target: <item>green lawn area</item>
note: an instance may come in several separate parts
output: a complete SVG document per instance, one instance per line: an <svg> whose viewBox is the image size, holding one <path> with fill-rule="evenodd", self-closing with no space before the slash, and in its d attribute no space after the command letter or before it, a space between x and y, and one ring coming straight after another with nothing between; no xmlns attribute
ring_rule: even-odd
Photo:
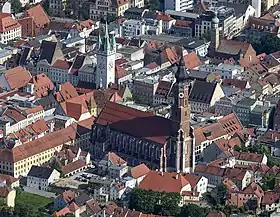
<svg viewBox="0 0 280 217"><path fill-rule="evenodd" d="M52 202L52 200L48 198L34 194L33 194L26 192L22 191L19 195L16 196L16 203L19 202L25 204L29 204L33 206L38 208L42 208L46 206L47 205Z"/></svg>

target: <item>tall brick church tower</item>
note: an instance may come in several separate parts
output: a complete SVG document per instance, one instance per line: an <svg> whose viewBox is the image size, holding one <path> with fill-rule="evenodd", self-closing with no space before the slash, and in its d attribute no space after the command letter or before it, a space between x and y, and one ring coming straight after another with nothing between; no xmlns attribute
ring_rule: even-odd
<svg viewBox="0 0 280 217"><path fill-rule="evenodd" d="M190 105L188 99L188 93L189 85L187 84L188 72L185 67L184 58L182 54L179 65L178 69L175 75L176 81L173 88L174 102L171 109L172 130L172 134L170 137L169 146L171 153L171 167L175 167L177 172L193 172L194 168L194 142L192 134L192 130L190 126Z"/></svg>

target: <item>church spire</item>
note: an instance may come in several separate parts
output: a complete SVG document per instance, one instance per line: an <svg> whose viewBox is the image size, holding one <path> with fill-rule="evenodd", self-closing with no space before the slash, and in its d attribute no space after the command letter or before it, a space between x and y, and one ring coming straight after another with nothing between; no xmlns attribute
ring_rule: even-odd
<svg viewBox="0 0 280 217"><path fill-rule="evenodd" d="M109 35L107 22L106 21L105 28L105 35L103 41L104 39L103 45L104 43L104 51L106 51L110 50L110 40Z"/></svg>
<svg viewBox="0 0 280 217"><path fill-rule="evenodd" d="M98 49L100 50L102 46L102 41L101 36L99 31L98 40Z"/></svg>
<svg viewBox="0 0 280 217"><path fill-rule="evenodd" d="M111 48L113 51L116 47L116 43L115 36L116 35L112 34L111 43Z"/></svg>
<svg viewBox="0 0 280 217"><path fill-rule="evenodd" d="M185 62L183 54L183 48L182 51L182 55L180 60L179 63L177 71L175 74L176 82L179 83L177 82L182 82L186 80L188 77L188 73L185 66Z"/></svg>

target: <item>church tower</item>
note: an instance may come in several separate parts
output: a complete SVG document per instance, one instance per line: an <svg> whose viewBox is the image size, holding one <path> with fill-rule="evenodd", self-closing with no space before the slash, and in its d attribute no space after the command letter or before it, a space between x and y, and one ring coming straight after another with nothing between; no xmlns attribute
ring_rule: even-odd
<svg viewBox="0 0 280 217"><path fill-rule="evenodd" d="M114 35L113 34L110 38L109 36L107 23L106 22L105 29L105 33L103 37L102 38L99 34L96 51L97 64L96 73L95 83L97 88L107 88L110 83L115 83L115 63L116 47L116 43Z"/></svg>
<svg viewBox="0 0 280 217"><path fill-rule="evenodd" d="M174 103L171 108L172 132L169 143L170 143L171 155L171 165L174 169L175 166L177 172L193 172L194 164L194 147L193 142L192 131L190 127L190 105L188 99L188 93L189 85L187 84L188 72L185 67L185 63L183 55L182 56L177 71L175 75L176 81L173 88Z"/></svg>
<svg viewBox="0 0 280 217"><path fill-rule="evenodd" d="M214 16L212 20L212 25L210 33L211 41L210 48L214 51L216 51L218 48L220 44L220 40L219 25L219 20L217 16L217 12L214 12Z"/></svg>

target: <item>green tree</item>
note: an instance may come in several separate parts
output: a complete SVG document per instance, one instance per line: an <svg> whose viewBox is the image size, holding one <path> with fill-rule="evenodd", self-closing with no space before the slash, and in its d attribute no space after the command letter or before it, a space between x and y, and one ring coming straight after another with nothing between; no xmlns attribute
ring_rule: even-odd
<svg viewBox="0 0 280 217"><path fill-rule="evenodd" d="M129 208L132 209L145 213L150 213L158 215L177 215L180 213L180 209L178 206L179 203L181 198L179 194L177 193L156 192L149 190L150 191L137 188L134 188L131 193L130 197L130 201Z"/></svg>
<svg viewBox="0 0 280 217"><path fill-rule="evenodd" d="M262 178L262 189L265 191L269 190L273 190L275 186L275 177L273 175L265 174Z"/></svg>
<svg viewBox="0 0 280 217"><path fill-rule="evenodd" d="M241 152L241 147L237 145L235 145L234 148L235 151Z"/></svg>
<svg viewBox="0 0 280 217"><path fill-rule="evenodd" d="M187 217L185 216L192 217L205 217L207 214L208 210L205 208L199 206L195 204L190 204L188 205L184 205L182 208L182 210L179 216L182 217Z"/></svg>
<svg viewBox="0 0 280 217"><path fill-rule="evenodd" d="M49 2L50 1L46 0L42 2L42 6L46 13L49 14Z"/></svg>
<svg viewBox="0 0 280 217"><path fill-rule="evenodd" d="M159 0L150 0L149 3L149 8L152 12L153 11L159 10L160 4Z"/></svg>
<svg viewBox="0 0 280 217"><path fill-rule="evenodd" d="M71 213L69 213L64 216L66 217L75 217L75 215Z"/></svg>
<svg viewBox="0 0 280 217"><path fill-rule="evenodd" d="M223 184L220 184L217 188L217 193L218 203L224 205L225 203L227 190L227 186Z"/></svg>
<svg viewBox="0 0 280 217"><path fill-rule="evenodd" d="M260 41L256 42L251 42L251 43L255 50L256 50L257 54L264 53L270 54L271 53L278 51L280 46L280 40L277 36L273 35L266 35L266 36L261 38Z"/></svg>
<svg viewBox="0 0 280 217"><path fill-rule="evenodd" d="M20 0L11 0L11 9L12 9L14 13L18 13L21 12L22 5L21 4Z"/></svg>

